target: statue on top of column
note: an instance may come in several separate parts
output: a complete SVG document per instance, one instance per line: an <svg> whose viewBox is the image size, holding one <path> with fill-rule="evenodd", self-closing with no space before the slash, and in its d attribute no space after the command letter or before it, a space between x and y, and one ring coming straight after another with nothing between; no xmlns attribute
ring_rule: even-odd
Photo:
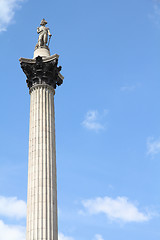
<svg viewBox="0 0 160 240"><path fill-rule="evenodd" d="M48 27L44 26L47 24L47 21L43 18L40 24L41 26L37 28L37 33L39 34L38 43L36 44L36 48L41 47L48 47L49 45L51 37L52 36ZM49 36L49 41L48 38L48 34ZM47 45L48 42L48 46Z"/></svg>

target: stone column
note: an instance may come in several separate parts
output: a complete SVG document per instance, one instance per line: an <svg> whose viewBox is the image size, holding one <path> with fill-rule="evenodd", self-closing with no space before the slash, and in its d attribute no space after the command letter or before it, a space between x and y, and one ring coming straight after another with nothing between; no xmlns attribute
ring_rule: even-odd
<svg viewBox="0 0 160 240"><path fill-rule="evenodd" d="M27 240L43 239L48 240L58 240L57 219L57 195L56 172L56 164L55 141L55 133L54 110L54 88L46 85L35 85L30 90L31 97L30 108L30 122L29 145L29 157L28 180L28 198L27 202L28 206L27 213Z"/></svg>
<svg viewBox="0 0 160 240"><path fill-rule="evenodd" d="M30 94L30 119L29 142L29 154L28 177L27 213L27 228L26 232L27 236L26 240L58 240L57 213L57 191L56 168L56 159L55 136L54 100L55 89L57 85L61 85L63 81L63 77L60 73L61 67L57 67L58 59L58 55L54 55L44 60L39 56L35 59L28 59L20 58L21 66L27 77L27 82Z"/></svg>

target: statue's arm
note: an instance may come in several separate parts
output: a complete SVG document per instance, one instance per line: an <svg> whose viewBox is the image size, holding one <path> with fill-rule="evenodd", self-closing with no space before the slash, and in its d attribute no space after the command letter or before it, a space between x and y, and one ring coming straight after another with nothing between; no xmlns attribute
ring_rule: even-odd
<svg viewBox="0 0 160 240"><path fill-rule="evenodd" d="M50 32L50 31L48 27L48 32L49 36L53 36L52 35Z"/></svg>

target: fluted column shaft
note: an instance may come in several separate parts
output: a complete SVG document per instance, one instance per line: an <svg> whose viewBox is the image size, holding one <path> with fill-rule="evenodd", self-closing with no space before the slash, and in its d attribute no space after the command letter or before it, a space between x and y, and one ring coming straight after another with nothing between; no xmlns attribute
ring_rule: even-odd
<svg viewBox="0 0 160 240"><path fill-rule="evenodd" d="M57 213L57 193L56 170L56 161L55 138L55 128L54 105L54 90L51 86L44 84L39 84L34 86L30 90L30 121L29 144L29 156L28 179L27 213L27 240L58 240Z"/></svg>

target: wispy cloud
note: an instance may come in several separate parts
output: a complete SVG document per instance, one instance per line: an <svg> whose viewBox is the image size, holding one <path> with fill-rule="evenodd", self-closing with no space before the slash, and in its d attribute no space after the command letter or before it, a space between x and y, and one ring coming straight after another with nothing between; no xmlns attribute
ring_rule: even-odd
<svg viewBox="0 0 160 240"><path fill-rule="evenodd" d="M21 226L6 225L3 221L0 220L0 240L25 240L25 228Z"/></svg>
<svg viewBox="0 0 160 240"><path fill-rule="evenodd" d="M58 236L58 240L75 240L73 239L75 238L66 236L62 233L59 233ZM97 234L95 234L94 238L91 240L104 240L102 236L103 235ZM0 238L0 240L1 240L1 239Z"/></svg>
<svg viewBox="0 0 160 240"><path fill-rule="evenodd" d="M62 233L59 233L58 236L58 240L74 240L74 238L66 236Z"/></svg>
<svg viewBox="0 0 160 240"><path fill-rule="evenodd" d="M128 84L124 84L124 85L120 87L120 91L125 92L132 92L141 87L141 82L134 82L133 84L129 84L128 82Z"/></svg>
<svg viewBox="0 0 160 240"><path fill-rule="evenodd" d="M160 26L160 0L152 0L153 4L153 12L148 15L149 19L151 19L155 25L156 24L158 26Z"/></svg>
<svg viewBox="0 0 160 240"><path fill-rule="evenodd" d="M0 196L0 216L10 217L14 217L18 219L23 218L27 217L26 216L26 202L22 201L24 200L19 200L15 197L5 198L7 197Z"/></svg>
<svg viewBox="0 0 160 240"><path fill-rule="evenodd" d="M135 85L130 85L132 86L127 85L129 86L122 86L120 89L120 91L134 91L136 87Z"/></svg>
<svg viewBox="0 0 160 240"><path fill-rule="evenodd" d="M142 222L149 221L151 217L151 214L147 213L144 213L139 210L136 205L131 202L125 197L118 197L115 199L113 199L109 197L105 197L103 198L99 197L95 199L91 199L82 201L82 203L84 207L89 214L95 214L104 213L107 217L109 219L113 221L117 221L118 220L124 222Z"/></svg>
<svg viewBox="0 0 160 240"><path fill-rule="evenodd" d="M15 13L16 9L20 7L20 3L24 1L22 0L0 0L0 32L5 31L7 30L7 26L12 23Z"/></svg>
<svg viewBox="0 0 160 240"><path fill-rule="evenodd" d="M97 234L96 234L93 239L94 240L104 240L102 236L103 235Z"/></svg>
<svg viewBox="0 0 160 240"><path fill-rule="evenodd" d="M159 154L160 152L160 139L155 140L153 137L149 137L147 140L147 154L153 157L157 154Z"/></svg>
<svg viewBox="0 0 160 240"><path fill-rule="evenodd" d="M86 113L85 118L82 123L83 126L87 129L92 130L97 132L101 130L105 130L106 126L106 123L104 121L106 114L107 116L108 111L106 110L105 109L101 115L97 110L91 110Z"/></svg>

